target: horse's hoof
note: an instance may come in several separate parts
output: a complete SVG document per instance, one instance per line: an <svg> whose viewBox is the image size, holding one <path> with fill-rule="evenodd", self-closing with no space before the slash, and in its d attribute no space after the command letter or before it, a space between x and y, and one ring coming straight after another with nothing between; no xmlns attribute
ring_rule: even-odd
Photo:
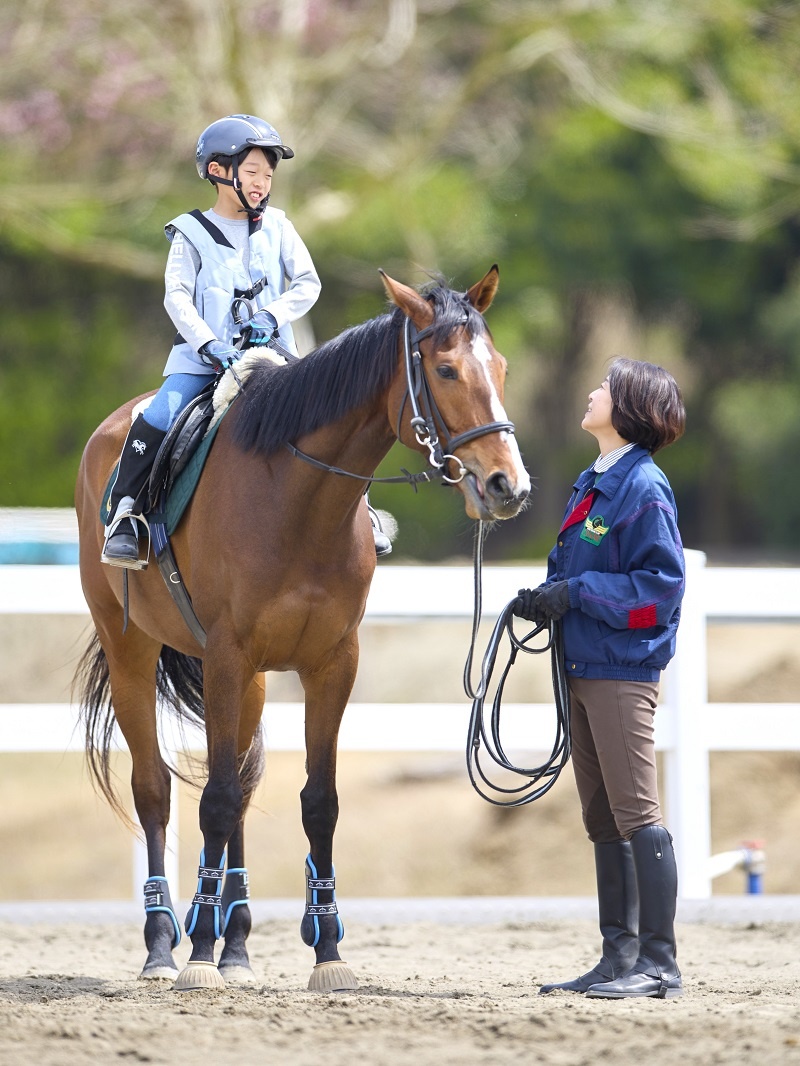
<svg viewBox="0 0 800 1066"><path fill-rule="evenodd" d="M238 985L259 983L258 979L250 967L235 965L229 966L218 966L219 972L223 977L226 984L234 984Z"/></svg>
<svg viewBox="0 0 800 1066"><path fill-rule="evenodd" d="M164 965L152 965L154 966L144 968L139 976L139 980L175 980L178 976L178 971L177 967Z"/></svg>
<svg viewBox="0 0 800 1066"><path fill-rule="evenodd" d="M189 962L175 980L174 989L179 991L198 990L210 990L225 988L225 979L218 969L215 963L204 961Z"/></svg>
<svg viewBox="0 0 800 1066"><path fill-rule="evenodd" d="M359 987L355 976L347 964L339 960L332 960L315 965L309 980L308 990L318 992L339 992L355 990Z"/></svg>

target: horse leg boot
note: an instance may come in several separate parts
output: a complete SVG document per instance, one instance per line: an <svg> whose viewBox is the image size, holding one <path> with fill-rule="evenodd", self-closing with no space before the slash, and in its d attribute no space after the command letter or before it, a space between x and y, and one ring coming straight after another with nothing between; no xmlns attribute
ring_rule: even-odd
<svg viewBox="0 0 800 1066"><path fill-rule="evenodd" d="M600 931L602 935L602 958L592 970L572 980L560 983L544 984L540 989L540 995L557 990L585 993L591 986L614 979L627 972L636 961L639 949L638 930L638 897L631 845L626 840L594 844Z"/></svg>
<svg viewBox="0 0 800 1066"><path fill-rule="evenodd" d="M663 826L651 825L636 831L631 838L631 843L639 895L639 955L631 970L613 981L592 986L587 992L587 997L614 998L648 997L655 998L673 998L682 995L681 975L677 965L674 928L677 894L677 869L671 836Z"/></svg>
<svg viewBox="0 0 800 1066"><path fill-rule="evenodd" d="M149 424L140 413L132 424L121 453L118 471L109 500L109 512L111 516L101 558L103 563L131 569L143 569L139 561L138 526L134 516L138 513L135 509L137 498L147 482L158 450L167 433Z"/></svg>

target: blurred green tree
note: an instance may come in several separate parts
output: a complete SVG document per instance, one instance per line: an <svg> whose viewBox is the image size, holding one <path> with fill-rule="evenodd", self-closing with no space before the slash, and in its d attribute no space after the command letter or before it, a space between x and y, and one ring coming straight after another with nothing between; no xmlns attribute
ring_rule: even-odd
<svg viewBox="0 0 800 1066"><path fill-rule="evenodd" d="M131 392L156 383L172 330L159 304L166 247L160 228L177 211L210 203L191 166L197 132L224 112L249 111L268 117L298 153L277 175L273 202L288 210L315 255L324 291L309 320L317 337L326 337L383 309L377 267L414 284L436 271L465 287L498 261L502 290L488 317L498 346L511 361L508 408L538 487L532 510L489 540L489 554L540 555L549 544L571 478L593 455L578 427L584 398L616 351L662 362L676 373L688 397L689 434L663 458L678 495L685 540L694 547L791 551L800 514L796 493L774 500L790 479L797 432L791 414L800 385L797 296L800 111L793 77L800 58L800 4L749 0L551 0L336 0L247 0L96 3L13 2L0 9L0 119L5 164L0 175L0 251L5 349L0 367L0 428L26 457L26 476L4 448L0 454L0 501L65 503L83 438L103 413ZM376 500L401 518L401 552L434 559L468 550L469 536L448 494L434 491L423 509L405 490L375 490Z"/></svg>

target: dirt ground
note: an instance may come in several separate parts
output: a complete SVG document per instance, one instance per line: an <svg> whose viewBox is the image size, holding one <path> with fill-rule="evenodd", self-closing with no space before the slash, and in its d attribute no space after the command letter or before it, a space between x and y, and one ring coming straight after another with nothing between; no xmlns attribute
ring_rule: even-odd
<svg viewBox="0 0 800 1066"><path fill-rule="evenodd" d="M800 1064L800 924L749 923L731 926L688 923L678 928L685 994L675 1000L601 1001L563 993L538 996L540 981L576 975L594 963L595 930L588 921L457 925L426 923L387 926L349 922L342 953L360 980L358 992L318 995L304 990L314 956L300 942L296 921L257 924L249 942L258 984L212 992L175 992L169 983L136 981L142 958L140 926L63 926L8 924L0 926L0 1065L5 1066L105 1066L118 1061L162 1066L195 1066L199 1062L232 1062L245 1066L274 1062L286 1066L319 1066L320 1062L402 1066L488 1066L534 1061L552 1066L591 1066L603 1060L626 1066L656 1061L701 1064ZM176 954L181 965L188 956L182 943Z"/></svg>

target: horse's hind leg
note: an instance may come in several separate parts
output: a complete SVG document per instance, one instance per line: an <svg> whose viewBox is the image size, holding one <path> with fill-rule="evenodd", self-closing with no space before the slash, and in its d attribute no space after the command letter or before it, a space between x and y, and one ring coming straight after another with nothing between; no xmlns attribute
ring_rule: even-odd
<svg viewBox="0 0 800 1066"><path fill-rule="evenodd" d="M117 638L113 649L107 652L112 699L117 721L130 751L132 762L131 782L135 808L145 836L148 856L148 878L144 887L146 919L144 929L144 937L148 954L140 977L174 979L178 971L171 952L181 939L180 927L174 913L166 878L164 862L167 826L170 812L170 772L160 753L156 721L156 672L162 646L130 624L126 634Z"/></svg>
<svg viewBox="0 0 800 1066"><path fill-rule="evenodd" d="M248 874L245 865L244 832L244 820L251 796L263 773L264 758L262 735L259 727L264 705L264 675L258 674L245 695L240 733L241 766L239 775L244 794L242 815L228 843L226 872L221 905L225 944L217 967L227 983L253 983L257 980L251 968L246 943L251 927L251 914L247 901L249 897Z"/></svg>

